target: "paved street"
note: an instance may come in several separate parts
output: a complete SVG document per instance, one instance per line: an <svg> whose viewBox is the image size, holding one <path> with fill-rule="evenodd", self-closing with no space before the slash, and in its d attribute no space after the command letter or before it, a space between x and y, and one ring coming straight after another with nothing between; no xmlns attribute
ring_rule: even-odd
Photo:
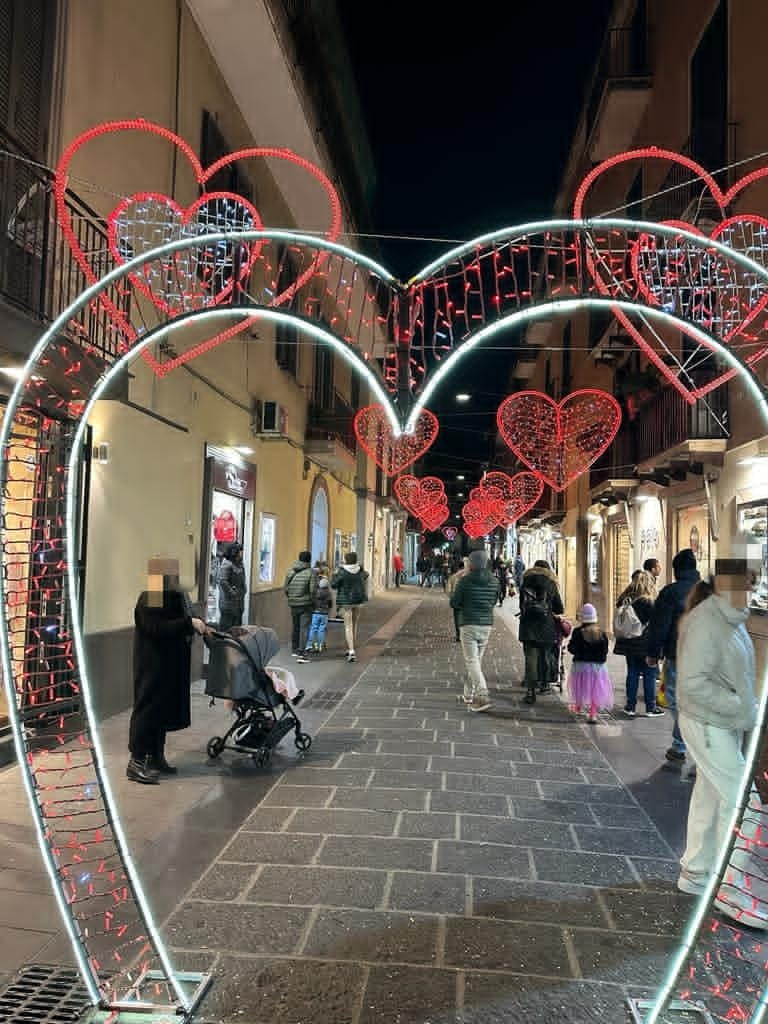
<svg viewBox="0 0 768 1024"><path fill-rule="evenodd" d="M455 704L464 670L444 595L408 587L377 599L366 608L360 661L348 667L330 652L320 666L306 666L308 699L300 717L315 739L309 756L296 758L289 740L266 772L230 752L209 763L202 750L229 712L196 696L194 728L170 740L181 774L158 789L132 786L123 779L125 714L106 723L110 767L137 859L179 967L212 969L216 981L199 1014L200 1021L293 1024L321 1019L337 1024L473 1023L544 1018L550 1012L560 1021L623 1021L625 996L647 992L658 982L667 954L684 924L691 902L673 887L690 784L683 773L660 769L671 721L604 717L596 728L575 719L557 695L541 699L533 710L520 703L521 656L511 601L500 615L485 663L495 705L490 713L473 716ZM0 847L0 969L6 976L26 961L46 963L69 959L34 846L16 769L0 775L2 843ZM614 678L623 683L623 659L615 659ZM340 651L340 626L329 634Z"/></svg>

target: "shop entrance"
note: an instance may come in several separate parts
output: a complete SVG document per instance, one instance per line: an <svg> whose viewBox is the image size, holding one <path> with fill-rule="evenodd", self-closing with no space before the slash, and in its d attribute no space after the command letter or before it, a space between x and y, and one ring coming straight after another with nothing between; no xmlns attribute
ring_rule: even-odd
<svg viewBox="0 0 768 1024"><path fill-rule="evenodd" d="M220 617L218 579L222 562L230 544L236 541L243 545L243 561L249 588L251 581L253 522L253 508L255 493L255 468L242 460L231 456L227 451L207 445L204 486L204 527L202 533L204 547L202 562L205 571L201 573L200 598L206 622L218 623ZM248 597L246 595L246 616L247 620Z"/></svg>
<svg viewBox="0 0 768 1024"><path fill-rule="evenodd" d="M611 607L615 607L619 596L629 584L632 570L630 559L631 554L629 530L625 523L618 523L613 526L613 565Z"/></svg>

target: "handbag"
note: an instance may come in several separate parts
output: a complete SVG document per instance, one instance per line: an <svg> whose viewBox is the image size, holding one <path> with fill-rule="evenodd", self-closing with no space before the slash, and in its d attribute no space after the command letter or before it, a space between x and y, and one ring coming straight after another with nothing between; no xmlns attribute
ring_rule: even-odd
<svg viewBox="0 0 768 1024"><path fill-rule="evenodd" d="M571 622L566 617L558 616L556 620L559 631L563 639L567 639L571 635L573 627Z"/></svg>
<svg viewBox="0 0 768 1024"><path fill-rule="evenodd" d="M613 629L614 634L617 638L624 639L630 639L638 637L642 635L644 631L644 627L633 607L631 600L626 600L617 608L614 614Z"/></svg>

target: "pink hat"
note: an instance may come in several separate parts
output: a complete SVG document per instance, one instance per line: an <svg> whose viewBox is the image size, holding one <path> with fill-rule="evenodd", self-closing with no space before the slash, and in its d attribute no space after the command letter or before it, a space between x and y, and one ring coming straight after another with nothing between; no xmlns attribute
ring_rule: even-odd
<svg viewBox="0 0 768 1024"><path fill-rule="evenodd" d="M578 613L578 618L582 623L587 624L596 623L598 619L597 613L595 607L589 603L585 603L580 609Z"/></svg>

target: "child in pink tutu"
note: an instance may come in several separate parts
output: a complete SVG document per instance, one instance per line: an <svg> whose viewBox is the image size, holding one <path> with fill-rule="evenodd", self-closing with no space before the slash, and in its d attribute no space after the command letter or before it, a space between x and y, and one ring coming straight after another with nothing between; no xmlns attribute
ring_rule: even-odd
<svg viewBox="0 0 768 1024"><path fill-rule="evenodd" d="M608 636L599 626L596 610L592 604L587 603L579 610L578 617L581 624L572 631L567 650L574 656L569 677L569 689L574 710L578 713L583 708L587 711L589 724L596 724L598 710L612 707L614 699L613 686L605 664L608 651Z"/></svg>

